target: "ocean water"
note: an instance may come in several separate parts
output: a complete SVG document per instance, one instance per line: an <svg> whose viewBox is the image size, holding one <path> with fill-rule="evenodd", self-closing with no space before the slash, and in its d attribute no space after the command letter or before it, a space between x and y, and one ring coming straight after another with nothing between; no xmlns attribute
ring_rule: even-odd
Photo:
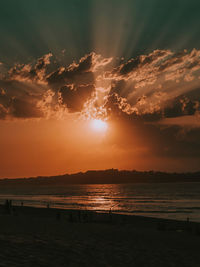
<svg viewBox="0 0 200 267"><path fill-rule="evenodd" d="M25 206L46 207L49 203L51 208L73 209L94 210L100 212L108 212L111 208L112 212L125 214L136 215L183 220L188 218L192 221L196 221L200 222L200 183L158 183L156 184L121 184L75 185L68 185L65 187L43 187L32 190L34 191L22 192L18 191L13 194L0 194L0 202L3 203L7 199L12 199L13 204L20 205L22 201Z"/></svg>

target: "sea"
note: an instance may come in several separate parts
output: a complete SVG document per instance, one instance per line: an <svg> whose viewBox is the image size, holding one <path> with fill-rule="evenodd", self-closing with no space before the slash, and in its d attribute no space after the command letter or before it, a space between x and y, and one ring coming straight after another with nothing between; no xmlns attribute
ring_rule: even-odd
<svg viewBox="0 0 200 267"><path fill-rule="evenodd" d="M200 222L200 183L191 183L161 183L115 184L100 184L78 185L67 185L64 187L39 187L31 191L21 191L19 190L11 194L0 192L0 204L4 203L6 199L11 199L14 206L15 205L19 205L39 207L45 207L67 209L71 209L92 210L98 212L107 212L111 211L114 213L145 216L171 219L178 220L187 220Z"/></svg>

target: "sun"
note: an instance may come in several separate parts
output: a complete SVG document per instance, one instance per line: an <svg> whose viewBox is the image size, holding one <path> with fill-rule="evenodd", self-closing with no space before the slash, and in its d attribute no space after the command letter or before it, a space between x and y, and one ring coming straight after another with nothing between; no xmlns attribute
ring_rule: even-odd
<svg viewBox="0 0 200 267"><path fill-rule="evenodd" d="M105 132L107 130L108 126L106 122L100 119L95 119L91 121L91 128L96 131L101 132Z"/></svg>

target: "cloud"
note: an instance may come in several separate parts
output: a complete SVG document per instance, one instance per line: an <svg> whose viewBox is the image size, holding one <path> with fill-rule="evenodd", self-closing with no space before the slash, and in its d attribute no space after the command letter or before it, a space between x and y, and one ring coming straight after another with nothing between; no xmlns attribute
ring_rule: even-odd
<svg viewBox="0 0 200 267"><path fill-rule="evenodd" d="M6 107L1 104L0 105L0 119L5 119L5 118L9 111L10 110L6 109Z"/></svg>
<svg viewBox="0 0 200 267"><path fill-rule="evenodd" d="M59 90L61 101L62 104L66 105L67 109L68 107L69 112L80 112L83 108L85 102L92 96L92 92L93 92L95 88L93 84L89 84L87 85L83 85L76 87L75 87L72 85L64 86Z"/></svg>
<svg viewBox="0 0 200 267"><path fill-rule="evenodd" d="M43 117L43 112L38 108L36 103L35 102L35 101L28 99L23 99L13 98L12 101L10 111L13 117L20 118L39 118Z"/></svg>
<svg viewBox="0 0 200 267"><path fill-rule="evenodd" d="M41 84L36 82L24 81L20 81L7 78L3 78L5 79L0 79L0 85L1 89L0 98L0 103L2 106L4 111L7 110L4 113L3 119L18 118L32 118L45 117L42 111L38 106L38 101L40 101L44 93L47 89L46 85Z"/></svg>
<svg viewBox="0 0 200 267"><path fill-rule="evenodd" d="M73 63L67 67L63 67L49 74L47 78L48 85L58 94L61 105L65 105L69 112L80 112L83 108L85 102L91 98L92 94L95 90L95 74L100 68L105 66L110 63L111 59L100 58L102 56L92 53L80 59L79 63Z"/></svg>
<svg viewBox="0 0 200 267"><path fill-rule="evenodd" d="M88 113L87 109L98 116L101 114L118 114L120 117L123 113L143 121L155 121L166 118L170 118L196 114L199 110L199 106L200 92L199 88L200 72L200 51L194 49L190 52L185 50L181 52L177 53L167 50L156 50L146 55L141 55L126 62L119 61L119 63L111 58L105 58L93 52L85 56L78 61L66 66L60 66L55 69L55 64L51 62L52 54L47 54L40 58L33 64L16 64L4 74L2 73L0 77L0 90L1 118L11 117L24 118L33 118L44 117L61 109L70 112ZM51 98L47 92L51 92ZM48 95L48 101L44 100Z"/></svg>
<svg viewBox="0 0 200 267"><path fill-rule="evenodd" d="M186 128L192 129L193 128L200 128L200 115L198 112L197 114L188 116L187 115L185 116L169 118L166 118L157 123L163 125L171 126L175 125L180 126Z"/></svg>
<svg viewBox="0 0 200 267"><path fill-rule="evenodd" d="M95 79L94 75L97 70L102 67L105 66L110 63L112 59L110 58L101 58L101 56L94 53L91 53L80 59L79 63L75 63L75 62L71 64L67 67L61 67L55 71L49 74L47 78L47 81L50 86L56 90L59 90L62 86L69 85L73 84L73 86L80 86L84 85L93 84L95 83Z"/></svg>
<svg viewBox="0 0 200 267"><path fill-rule="evenodd" d="M180 53L173 53L167 50L157 50L148 55L140 56L135 59L131 59L127 63L123 63L110 72L109 71L105 74L105 78L111 80L111 89L109 95L109 99L112 94L114 94L117 101L116 103L123 112L132 113L142 116L146 114L161 113L165 116L177 116L189 114L194 114L196 110L196 102L200 96L200 92L198 88L199 84L200 70L200 52L194 49L190 52L184 51ZM192 91L196 91L195 100L191 101L189 98L187 103L182 100L188 96ZM119 105L119 102L123 103L123 105ZM184 110L181 108L185 105Z"/></svg>
<svg viewBox="0 0 200 267"><path fill-rule="evenodd" d="M46 79L45 75L46 73L46 68L50 63L50 59L52 56L51 52L38 59L35 65L27 64L26 65L22 64L17 64L12 68L9 71L9 79L12 80L24 82L23 81L31 82L44 83Z"/></svg>

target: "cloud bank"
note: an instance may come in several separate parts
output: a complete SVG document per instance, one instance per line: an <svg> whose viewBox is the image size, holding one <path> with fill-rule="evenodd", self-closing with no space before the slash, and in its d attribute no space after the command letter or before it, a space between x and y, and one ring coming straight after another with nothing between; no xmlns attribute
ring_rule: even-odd
<svg viewBox="0 0 200 267"><path fill-rule="evenodd" d="M49 116L53 116L58 112L63 111L73 113L79 113L87 117L116 116L125 115L130 116L143 121L157 121L168 118L174 118L182 116L198 116L200 109L200 91L199 87L200 77L200 50L193 49L189 52L185 50L177 53L167 50L156 50L147 55L141 55L127 61L110 58L104 58L94 53L90 53L79 60L67 66L60 66L53 70L53 55L50 53L40 58L33 64L17 64L7 71L0 74L0 119L21 118L40 118Z"/></svg>

